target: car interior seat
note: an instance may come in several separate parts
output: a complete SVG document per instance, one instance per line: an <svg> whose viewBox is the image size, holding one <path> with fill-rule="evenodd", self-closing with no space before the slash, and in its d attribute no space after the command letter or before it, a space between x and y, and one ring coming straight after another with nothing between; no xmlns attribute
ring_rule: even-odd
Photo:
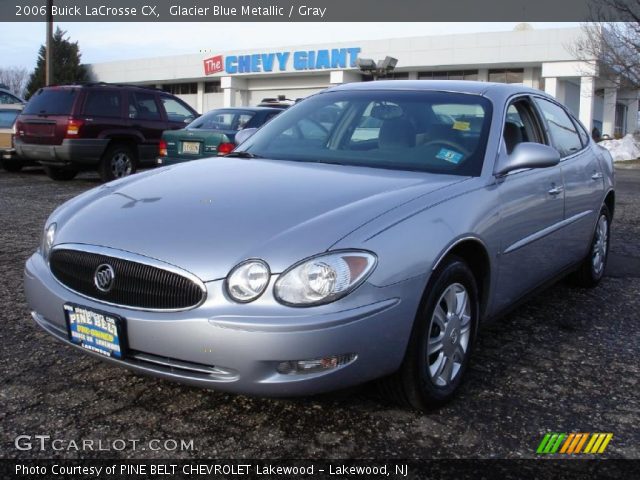
<svg viewBox="0 0 640 480"><path fill-rule="evenodd" d="M410 148L415 146L416 140L416 131L411 121L404 117L395 118L384 120L380 128L378 142L379 148Z"/></svg>
<svg viewBox="0 0 640 480"><path fill-rule="evenodd" d="M512 122L506 122L503 135L504 139L507 149L507 153L510 154L512 153L517 144L524 142L524 137L521 128L516 124Z"/></svg>

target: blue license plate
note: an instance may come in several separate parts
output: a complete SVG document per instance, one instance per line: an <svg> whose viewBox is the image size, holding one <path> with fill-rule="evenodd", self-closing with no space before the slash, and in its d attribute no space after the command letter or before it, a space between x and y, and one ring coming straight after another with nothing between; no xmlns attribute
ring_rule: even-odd
<svg viewBox="0 0 640 480"><path fill-rule="evenodd" d="M124 319L118 316L73 304L65 304L64 308L70 341L90 351L109 357L122 358L124 348L123 333Z"/></svg>

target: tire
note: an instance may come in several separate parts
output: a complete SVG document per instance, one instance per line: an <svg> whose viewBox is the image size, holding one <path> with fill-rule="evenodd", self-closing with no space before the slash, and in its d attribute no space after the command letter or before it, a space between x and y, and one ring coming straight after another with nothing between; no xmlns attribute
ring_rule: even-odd
<svg viewBox="0 0 640 480"><path fill-rule="evenodd" d="M571 279L575 285L586 288L592 288L598 285L603 277L605 272L608 258L610 233L611 217L608 207L604 204L600 211L588 255L586 257L576 272L572 275Z"/></svg>
<svg viewBox="0 0 640 480"><path fill-rule="evenodd" d="M136 172L137 168L137 158L132 148L125 144L114 144L109 146L103 155L100 163L99 170L100 177L103 182L108 182L119 178L123 178Z"/></svg>
<svg viewBox="0 0 640 480"><path fill-rule="evenodd" d="M457 257L450 257L437 269L427 287L417 315L403 364L397 372L379 381L381 392L388 398L396 403L423 411L427 411L442 406L453 398L466 372L475 340L479 317L479 305L476 281L473 274L465 262ZM466 306L456 305L463 298L462 293L467 298Z"/></svg>
<svg viewBox="0 0 640 480"><path fill-rule="evenodd" d="M14 173L18 172L22 169L23 165L19 161L13 160L3 160L2 163L2 167L5 171Z"/></svg>
<svg viewBox="0 0 640 480"><path fill-rule="evenodd" d="M43 166L44 169L47 176L53 180L58 181L69 181L75 178L78 172L77 170L69 167L61 167L47 166Z"/></svg>

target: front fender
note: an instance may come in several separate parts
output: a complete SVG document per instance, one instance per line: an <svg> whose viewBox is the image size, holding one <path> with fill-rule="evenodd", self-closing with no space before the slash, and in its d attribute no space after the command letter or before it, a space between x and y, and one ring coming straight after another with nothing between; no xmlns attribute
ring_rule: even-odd
<svg viewBox="0 0 640 480"><path fill-rule="evenodd" d="M445 198L432 199L427 203L420 201L412 202L377 219L338 242L332 249L345 248L364 248L374 252L378 257L378 265L369 280L372 284L382 287L424 274L427 281L432 271L447 252L462 240L471 238L481 243L487 252L491 270L490 275L493 285L496 259L500 246L496 225L499 220L499 212L494 185L485 185L466 191L449 191Z"/></svg>

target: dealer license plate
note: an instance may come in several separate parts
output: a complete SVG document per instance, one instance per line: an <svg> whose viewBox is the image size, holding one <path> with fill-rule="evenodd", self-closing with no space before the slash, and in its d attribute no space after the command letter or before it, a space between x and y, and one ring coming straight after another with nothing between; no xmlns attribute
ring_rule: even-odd
<svg viewBox="0 0 640 480"><path fill-rule="evenodd" d="M70 341L88 350L109 357L122 358L124 346L123 335L124 319L115 315L72 304L65 304L64 308Z"/></svg>
<svg viewBox="0 0 640 480"><path fill-rule="evenodd" d="M199 154L200 152L200 143L196 142L183 142L182 145L182 149L183 153L195 154Z"/></svg>

